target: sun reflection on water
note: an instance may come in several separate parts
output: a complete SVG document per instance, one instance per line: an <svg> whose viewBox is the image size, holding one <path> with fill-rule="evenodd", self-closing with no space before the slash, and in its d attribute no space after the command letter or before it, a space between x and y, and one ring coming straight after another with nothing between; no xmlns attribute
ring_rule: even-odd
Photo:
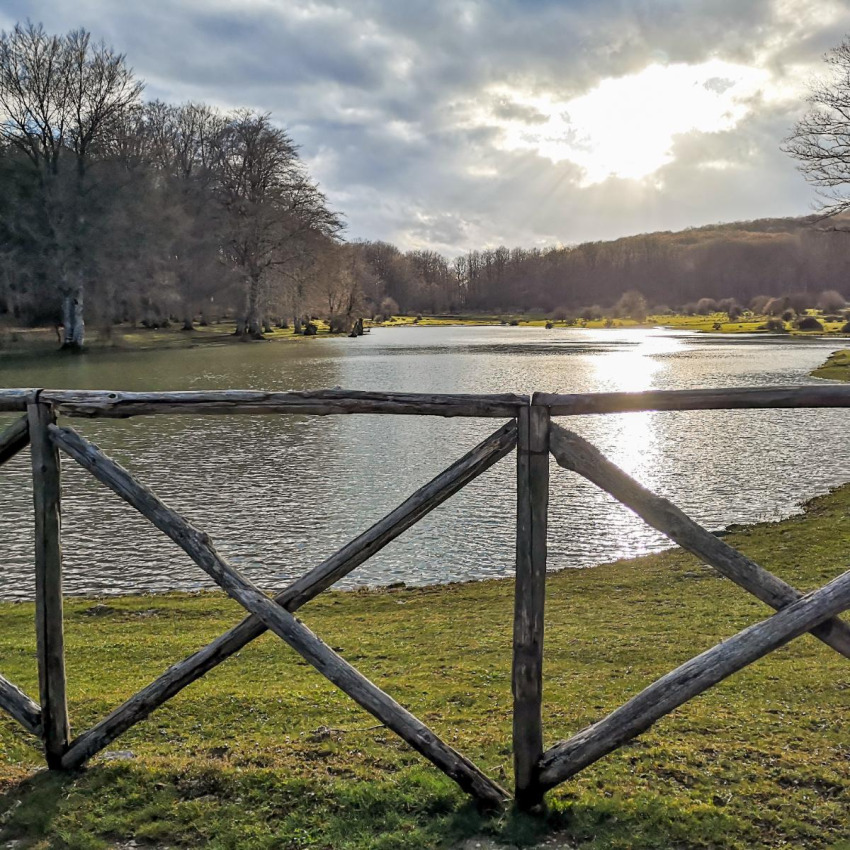
<svg viewBox="0 0 850 850"><path fill-rule="evenodd" d="M635 344L622 351L615 351L593 360L595 392L637 392L658 388L660 377L669 367L664 356L678 350L682 344L681 340L665 336L644 334L638 336ZM657 414L652 412L636 412L608 417L607 458L650 488L653 482L653 470L657 468L658 440L656 430Z"/></svg>

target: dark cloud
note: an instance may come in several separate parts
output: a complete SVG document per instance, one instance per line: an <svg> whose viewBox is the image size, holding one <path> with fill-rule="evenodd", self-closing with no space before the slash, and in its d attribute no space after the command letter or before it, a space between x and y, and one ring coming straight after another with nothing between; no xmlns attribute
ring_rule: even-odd
<svg viewBox="0 0 850 850"><path fill-rule="evenodd" d="M269 112L288 127L330 199L347 214L350 238L384 238L411 247L432 247L450 253L484 245L566 243L656 229L671 229L714 221L808 212L813 195L778 145L803 107L801 81L819 69L820 56L850 29L847 0L428 0L150 0L144 4L101 0L3 0L0 27L28 17L57 32L83 25L122 51L148 85L148 96L176 100L203 99L224 107L242 105ZM601 81L637 73L651 64L694 65L715 60L764 71L764 91L752 93L741 118L724 132L685 132L671 141L672 160L642 180L609 179L588 185L581 167L567 160L555 162L541 150L511 149L504 136L507 123L537 133L550 118L539 103L565 103L594 89ZM705 80L703 87L722 96L733 81L722 71ZM623 132L623 146L633 143L628 131ZM781 96L770 88L783 84Z"/></svg>

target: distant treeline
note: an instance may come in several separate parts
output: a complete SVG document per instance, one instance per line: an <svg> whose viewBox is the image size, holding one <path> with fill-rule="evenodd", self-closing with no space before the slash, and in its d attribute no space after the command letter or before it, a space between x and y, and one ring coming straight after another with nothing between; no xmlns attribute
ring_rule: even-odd
<svg viewBox="0 0 850 850"><path fill-rule="evenodd" d="M778 298L771 309L799 305L816 307L824 291L850 292L850 223L845 219L821 220L813 217L764 220L634 236L611 241L545 249L500 248L466 253L450 261L435 252L419 251L404 254L388 243L365 243L358 246L372 274L366 280L375 286L365 294L369 303L378 305L389 297L403 313L444 313L476 311L495 313L535 312L576 316L586 312L603 312L614 307L626 291L639 290L651 311L707 312L712 305L728 308L731 300L761 312L771 298ZM826 300L839 309L835 295Z"/></svg>

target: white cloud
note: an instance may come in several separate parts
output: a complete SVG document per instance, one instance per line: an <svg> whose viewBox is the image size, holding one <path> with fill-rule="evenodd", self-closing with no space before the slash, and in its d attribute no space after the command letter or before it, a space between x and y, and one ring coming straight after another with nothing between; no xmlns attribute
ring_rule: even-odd
<svg viewBox="0 0 850 850"><path fill-rule="evenodd" d="M514 118L500 118L492 112L481 116L481 120L494 122L501 130L500 145L506 150L531 150L555 163L568 159L583 170L582 188L613 178L638 179L649 177L674 160L673 145L676 136L686 133L724 132L735 128L756 106L753 98L770 92L770 75L766 70L715 60L695 65L677 64L652 64L638 72L623 77L605 79L587 93L563 103L547 95L530 95L497 86L490 92L504 113L504 103L531 110L546 118L528 123L521 114Z"/></svg>

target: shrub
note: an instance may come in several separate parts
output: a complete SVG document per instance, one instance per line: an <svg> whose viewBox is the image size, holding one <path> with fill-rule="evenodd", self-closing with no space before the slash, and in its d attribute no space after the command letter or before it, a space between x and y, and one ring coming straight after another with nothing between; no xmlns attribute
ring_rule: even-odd
<svg viewBox="0 0 850 850"><path fill-rule="evenodd" d="M780 318L771 318L763 325L759 328L772 332L787 332L785 324Z"/></svg>
<svg viewBox="0 0 850 850"><path fill-rule="evenodd" d="M392 297L386 297L381 301L380 310L387 317L391 317L395 315L399 312L399 305Z"/></svg>
<svg viewBox="0 0 850 850"><path fill-rule="evenodd" d="M823 331L824 327L819 320L812 316L806 316L801 318L796 322L796 326L799 330L810 331Z"/></svg>
<svg viewBox="0 0 850 850"><path fill-rule="evenodd" d="M750 302L750 309L754 314L761 315L765 314L766 310L766 305L772 300L773 300L771 296L764 295L760 295L754 297Z"/></svg>
<svg viewBox="0 0 850 850"><path fill-rule="evenodd" d="M841 333L850 333L850 321L848 321L841 329Z"/></svg>
<svg viewBox="0 0 850 850"><path fill-rule="evenodd" d="M648 310L647 302L643 294L634 289L626 292L619 299L614 309L615 315L622 317L629 317L641 323L645 320Z"/></svg>
<svg viewBox="0 0 850 850"><path fill-rule="evenodd" d="M718 307L717 302L711 298L701 298L696 302L695 312L700 315L707 315L717 311Z"/></svg>
<svg viewBox="0 0 850 850"><path fill-rule="evenodd" d="M846 305L846 300L840 293L835 290L826 290L821 292L817 299L817 306L825 312L834 312L843 309Z"/></svg>
<svg viewBox="0 0 850 850"><path fill-rule="evenodd" d="M794 320L795 314L792 310L787 310L782 313L781 319L786 322Z"/></svg>

